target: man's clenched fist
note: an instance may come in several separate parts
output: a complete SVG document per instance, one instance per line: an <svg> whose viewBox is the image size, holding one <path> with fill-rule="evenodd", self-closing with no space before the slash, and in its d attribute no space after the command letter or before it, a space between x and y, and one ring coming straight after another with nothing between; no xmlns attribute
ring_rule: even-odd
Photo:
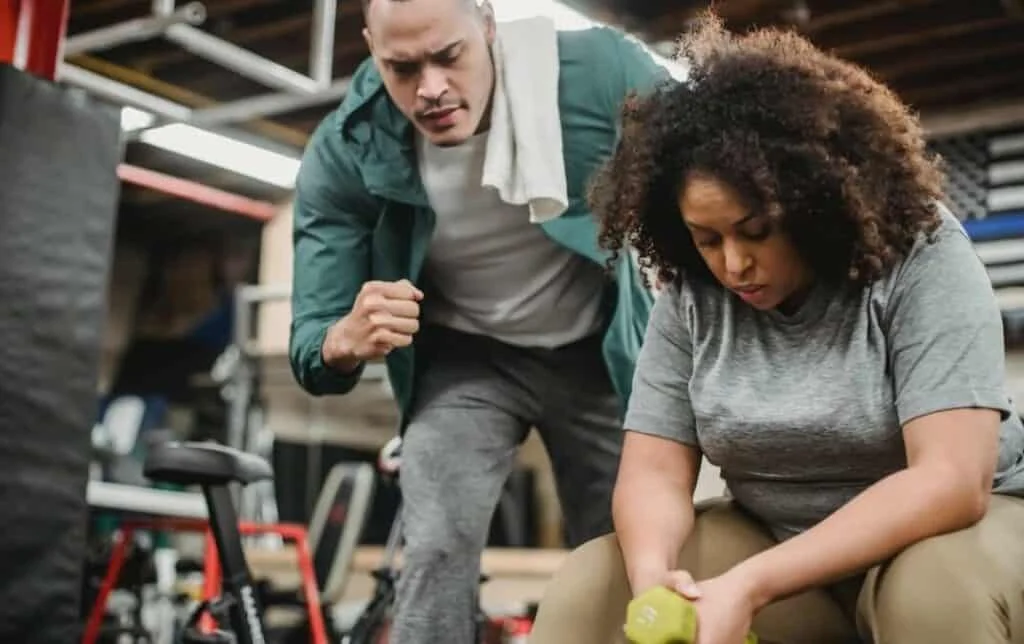
<svg viewBox="0 0 1024 644"><path fill-rule="evenodd" d="M419 329L420 302L424 294L406 279L396 282L369 281L363 285L350 313L334 324L327 333L322 349L324 362L333 368L346 373L352 372L363 362L384 356L395 348L411 345L413 336Z"/></svg>

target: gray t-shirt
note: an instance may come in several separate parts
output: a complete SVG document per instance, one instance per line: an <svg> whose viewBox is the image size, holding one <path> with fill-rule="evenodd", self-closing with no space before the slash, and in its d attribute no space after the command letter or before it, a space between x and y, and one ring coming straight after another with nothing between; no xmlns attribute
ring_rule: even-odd
<svg viewBox="0 0 1024 644"><path fill-rule="evenodd" d="M885 278L856 292L841 293L817 287L795 315L757 311L718 285L689 284L668 287L656 300L637 365L625 426L629 430L666 437L699 448L711 463L718 465L734 499L771 527L777 538L787 538L814 525L876 481L907 466L901 425L918 416L961 406L999 409L1003 418L995 491L1018 494L1024 491L1024 429L1004 387L1004 348L1001 317L987 274L958 220L943 208L943 224L934 243L919 242L906 259Z"/></svg>

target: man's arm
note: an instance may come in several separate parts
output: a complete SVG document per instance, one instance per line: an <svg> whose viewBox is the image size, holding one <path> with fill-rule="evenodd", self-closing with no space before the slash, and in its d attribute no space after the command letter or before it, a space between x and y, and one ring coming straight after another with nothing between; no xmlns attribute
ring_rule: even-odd
<svg viewBox="0 0 1024 644"><path fill-rule="evenodd" d="M294 376L303 389L314 395L347 393L356 385L362 372L362 364L350 372L339 371L326 364L322 352L325 337L332 325L351 310L362 285L369 279L373 200L363 187L355 167L339 145L332 146L326 137L337 135L330 131L333 121L330 117L315 132L304 156L297 180L294 209L293 248L292 320L289 347L290 361Z"/></svg>

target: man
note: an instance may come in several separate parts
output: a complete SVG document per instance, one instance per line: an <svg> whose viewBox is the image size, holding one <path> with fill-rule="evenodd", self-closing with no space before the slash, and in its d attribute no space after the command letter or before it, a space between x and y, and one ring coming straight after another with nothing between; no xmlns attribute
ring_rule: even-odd
<svg viewBox="0 0 1024 644"><path fill-rule="evenodd" d="M495 43L504 28L496 26L490 5L468 0L364 0L365 36L372 56L356 70L347 97L311 137L298 178L295 204L293 314L289 354L297 381L312 395L343 394L354 388L365 362L383 358L401 411L403 439L402 489L405 547L392 642L471 643L480 558L498 500L518 447L532 426L537 428L553 463L570 546L611 530L610 499L621 443L620 419L651 302L630 257L621 258L610 276L597 243L596 225L584 202L586 180L614 148L618 113L625 97L667 78L667 73L639 45L608 28L553 34L552 101L563 140L556 157L564 163L567 209L536 224L527 205L509 202L481 180L496 146L488 143L494 131L509 132L508 115L494 99L503 67Z"/></svg>

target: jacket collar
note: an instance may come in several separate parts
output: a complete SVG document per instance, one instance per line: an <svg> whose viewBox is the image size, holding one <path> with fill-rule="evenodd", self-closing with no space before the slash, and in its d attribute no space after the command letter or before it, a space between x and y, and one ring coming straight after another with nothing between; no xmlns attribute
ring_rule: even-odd
<svg viewBox="0 0 1024 644"><path fill-rule="evenodd" d="M388 95L381 78L371 58L366 58L355 71L348 93L338 109L335 134L340 137L342 144L352 152L359 166L364 184L370 192L377 196L419 206L428 206L427 198L416 165L414 129L412 124L398 109Z"/></svg>

